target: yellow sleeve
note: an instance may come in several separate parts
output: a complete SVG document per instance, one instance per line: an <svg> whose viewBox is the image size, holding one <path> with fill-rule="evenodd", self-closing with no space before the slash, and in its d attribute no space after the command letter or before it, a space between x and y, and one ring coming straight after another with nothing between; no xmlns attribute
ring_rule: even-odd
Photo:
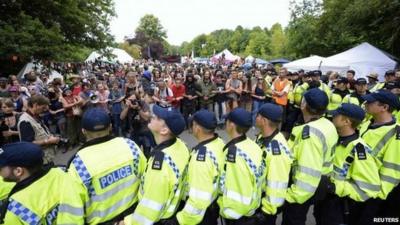
<svg viewBox="0 0 400 225"><path fill-rule="evenodd" d="M171 182L169 176L167 172L168 166L164 163L161 170L156 170L149 167L145 175L143 187L144 192L132 217L132 224L151 224L157 222L161 216L163 211L169 198L169 194L173 191L172 189Z"/></svg>
<svg viewBox="0 0 400 225"><path fill-rule="evenodd" d="M180 225L187 224L197 224L201 222L203 218L205 211L209 207L213 200L213 194L216 188L213 183L215 175L213 163L208 156L205 161L198 161L196 153L191 159L188 170L188 178L189 194L185 206L182 211L177 213L177 218Z"/></svg>
<svg viewBox="0 0 400 225"><path fill-rule="evenodd" d="M322 168L323 164L323 155L322 151L323 147L319 139L313 135L312 135L306 139L302 139L295 147L294 145L295 157L297 160L296 165L294 168L293 183L288 190L286 200L291 203L303 203L309 199L313 196L317 188L320 181Z"/></svg>

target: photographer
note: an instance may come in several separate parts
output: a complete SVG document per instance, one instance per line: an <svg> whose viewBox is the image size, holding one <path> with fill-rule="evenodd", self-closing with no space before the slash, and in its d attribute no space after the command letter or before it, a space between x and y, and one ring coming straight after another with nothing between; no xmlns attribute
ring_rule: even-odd
<svg viewBox="0 0 400 225"><path fill-rule="evenodd" d="M44 153L44 162L49 163L53 162L55 155L55 145L59 143L60 138L52 135L46 125L42 122L39 115L48 110L49 100L43 96L37 95L30 98L28 102L28 110L21 115L19 119L18 125L19 135L21 141L32 142L41 146L42 146Z"/></svg>
<svg viewBox="0 0 400 225"><path fill-rule="evenodd" d="M13 102L9 99L6 100L1 103L0 121L1 143L2 144L10 143L19 141L19 134L17 128L18 115L14 110L14 106Z"/></svg>
<svg viewBox="0 0 400 225"><path fill-rule="evenodd" d="M150 154L150 150L155 144L152 136L147 126L150 120L151 116L148 104L144 101L140 100L139 96L132 95L125 99L122 112L119 119L124 120L125 130L124 128L125 133L124 134L130 138L135 141L136 144L142 148L145 155L148 158Z"/></svg>

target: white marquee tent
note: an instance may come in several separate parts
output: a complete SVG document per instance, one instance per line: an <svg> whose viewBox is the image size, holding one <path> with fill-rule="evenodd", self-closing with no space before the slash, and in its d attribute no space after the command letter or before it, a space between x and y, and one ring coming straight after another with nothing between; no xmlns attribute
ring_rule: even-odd
<svg viewBox="0 0 400 225"><path fill-rule="evenodd" d="M315 56L312 56L300 59L284 64L283 66L287 68L288 70L293 72L302 69L306 71L317 70L318 70L322 62L325 58L317 55L313 55Z"/></svg>
<svg viewBox="0 0 400 225"><path fill-rule="evenodd" d="M97 59L98 60L110 62L114 62L114 63L118 61L120 63L132 63L134 59L124 50L116 48L111 48L111 54L115 56L115 57L110 60L108 59L99 52L97 51L92 52L89 56L85 61L86 62L93 62Z"/></svg>
<svg viewBox="0 0 400 225"><path fill-rule="evenodd" d="M382 81L385 73L388 70L394 69L396 65L396 61L395 61L385 53L379 49L365 42L357 46L341 53L334 55L323 60L320 68L322 72L326 72L330 70L336 71L344 73L346 70L351 69L356 71L356 78L365 77L371 73L375 72L379 74L379 80Z"/></svg>
<svg viewBox="0 0 400 225"><path fill-rule="evenodd" d="M224 49L223 51L213 56L212 56L210 60L213 62L217 62L219 58L221 58L224 53L225 56L225 60L231 62L235 61L236 60L240 59L240 57L233 54L227 49Z"/></svg>

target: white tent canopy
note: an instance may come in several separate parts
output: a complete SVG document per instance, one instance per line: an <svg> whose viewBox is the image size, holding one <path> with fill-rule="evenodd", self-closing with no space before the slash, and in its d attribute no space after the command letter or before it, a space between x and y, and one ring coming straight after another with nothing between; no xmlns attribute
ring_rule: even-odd
<svg viewBox="0 0 400 225"><path fill-rule="evenodd" d="M306 70L304 71L318 70L322 62L325 58L317 55L313 55L315 56L312 56L300 59L282 65L290 71L297 71L301 69Z"/></svg>
<svg viewBox="0 0 400 225"><path fill-rule="evenodd" d="M110 61L116 63L114 62L125 63L132 63L134 59L124 50L116 48L110 48L111 52L111 54L115 56L115 57L110 60L107 59L107 57L103 56L100 52L96 51L92 52L89 56L85 61L86 62L94 62L96 59L101 61L105 61L109 62Z"/></svg>
<svg viewBox="0 0 400 225"><path fill-rule="evenodd" d="M246 57L245 60L246 63L251 63L256 59L252 56L250 55Z"/></svg>
<svg viewBox="0 0 400 225"><path fill-rule="evenodd" d="M379 80L383 80L384 75L387 70L391 70L395 68L396 62L389 57L383 52L379 49L365 42L353 48L343 52L324 59L321 65L320 69L324 72L331 70L345 73L344 72L349 69L355 70L357 78L365 77L371 73L374 72L379 74Z"/></svg>
<svg viewBox="0 0 400 225"><path fill-rule="evenodd" d="M235 61L236 60L240 59L240 57L233 54L227 49L224 49L223 51L211 57L211 61L215 62L219 60L222 56L224 53L225 57L225 60L231 62Z"/></svg>

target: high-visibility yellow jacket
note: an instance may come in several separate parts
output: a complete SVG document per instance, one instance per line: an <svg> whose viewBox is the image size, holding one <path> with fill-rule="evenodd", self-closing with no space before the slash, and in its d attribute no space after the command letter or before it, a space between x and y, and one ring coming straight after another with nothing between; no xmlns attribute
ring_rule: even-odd
<svg viewBox="0 0 400 225"><path fill-rule="evenodd" d="M379 172L381 180L381 190L379 194L379 198L386 199L388 195L400 182L400 124L396 122L395 118L390 122L385 124L377 125L372 125L370 120L369 122L363 124L360 130L361 136L365 141L372 149L372 155L376 157L380 160L382 164L379 169Z"/></svg>
<svg viewBox="0 0 400 225"><path fill-rule="evenodd" d="M292 135L292 141L290 142L294 155L294 159L292 169L293 174L291 178L293 182L288 191L286 196L286 200L291 203L303 203L313 196L317 188L320 181L321 175L328 175L332 170L332 150L337 141L338 137L334 125L328 120L322 117L295 128L294 129L295 136Z"/></svg>
<svg viewBox="0 0 400 225"><path fill-rule="evenodd" d="M368 199L377 197L380 191L380 185L379 168L381 163L375 157L371 155L371 150L356 132L355 134L344 138L340 138L334 152L333 166L334 172L331 178L336 187L335 192L339 197L348 197L356 201L365 201Z"/></svg>
<svg viewBox="0 0 400 225"><path fill-rule="evenodd" d="M188 171L186 179L187 188L186 192L188 197L185 205L182 211L178 212L176 216L180 225L193 224L197 224L202 221L207 209L217 197L218 193L218 185L224 166L224 162L225 160L223 151L224 145L223 140L216 135L216 136L208 140L201 142L196 146L193 149L188 167Z"/></svg>
<svg viewBox="0 0 400 225"><path fill-rule="evenodd" d="M262 151L256 143L244 135L233 139L229 142L227 144L224 149L226 155L225 170L221 180L221 188L222 194L217 201L220 208L220 215L225 218L232 219L238 219L244 216L251 216L260 205L261 195L262 177L265 166L263 162Z"/></svg>
<svg viewBox="0 0 400 225"><path fill-rule="evenodd" d="M336 110L342 103L344 97L342 97L344 93L350 93L347 91L333 90L335 91L332 91L329 97L329 103L327 107L327 110Z"/></svg>
<svg viewBox="0 0 400 225"><path fill-rule="evenodd" d="M0 176L0 203L3 199L7 198L7 197L11 190L15 185L15 183L13 182L5 182Z"/></svg>
<svg viewBox="0 0 400 225"><path fill-rule="evenodd" d="M40 172L40 175L32 179L23 181L28 186L19 188L22 183L18 184L14 187L17 191L13 190L14 193L9 197L7 211L5 215L4 222L5 225L15 225L48 224L84 224L84 204L79 191L79 183L74 180L64 172L57 168L53 168Z"/></svg>
<svg viewBox="0 0 400 225"><path fill-rule="evenodd" d="M299 107L300 106L303 95L308 89L309 88L309 84L306 82L305 82L300 85L297 85L293 90L293 96L294 104ZM331 92L331 91L328 85L322 82L320 82L320 86L318 88L323 91L328 95L326 96L330 96Z"/></svg>
<svg viewBox="0 0 400 225"><path fill-rule="evenodd" d="M258 137L256 142L260 147L266 154L266 166L264 178L266 182L263 187L263 191L265 194L262 199L261 208L265 213L271 215L276 215L278 207L282 206L285 200L287 188L288 188L289 176L293 159L293 155L289 148L286 140L282 134L278 130L269 137Z"/></svg>
<svg viewBox="0 0 400 225"><path fill-rule="evenodd" d="M132 215L125 218L125 224L152 224L159 221L161 219L167 219L174 215L183 196L183 189L184 179L186 172L190 154L188 149L184 143L178 138L174 138L160 144L154 149L154 155L149 159L143 183L141 184L139 196L139 203Z"/></svg>
<svg viewBox="0 0 400 225"><path fill-rule="evenodd" d="M385 82L382 82L378 83L368 91L373 92L374 92L379 90L383 88L385 86Z"/></svg>
<svg viewBox="0 0 400 225"><path fill-rule="evenodd" d="M68 169L68 173L74 178L80 182L80 188L85 194L84 198L85 202L85 219L87 224L96 224L108 221L129 212L138 200L137 192L144 172L146 167L146 158L137 145L131 139L105 137L89 142L89 146L85 147L77 152L72 161Z"/></svg>

